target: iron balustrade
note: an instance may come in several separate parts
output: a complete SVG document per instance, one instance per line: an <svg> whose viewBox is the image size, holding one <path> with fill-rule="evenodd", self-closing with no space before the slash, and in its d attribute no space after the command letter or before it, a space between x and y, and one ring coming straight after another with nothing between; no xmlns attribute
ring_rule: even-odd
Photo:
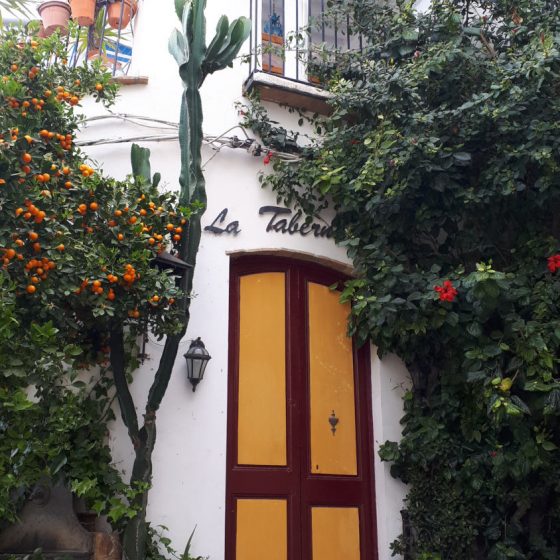
<svg viewBox="0 0 560 560"><path fill-rule="evenodd" d="M325 0L250 0L250 16L252 23L252 32L250 38L250 74L260 71L300 82L313 82L317 81L308 73L308 64L320 50L322 44L340 51L362 50L362 37L352 33L350 16L337 14L330 10L332 3Z"/></svg>
<svg viewBox="0 0 560 560"><path fill-rule="evenodd" d="M67 38L68 58L68 64L74 67L79 63L100 58L105 66L111 71L113 76L127 74L131 65L133 36L134 36L132 22L123 26L123 19L125 7L125 1L121 2L118 27L114 29L108 25L108 5L114 3L116 0L96 0L94 23L90 26L77 26L74 33L70 32ZM133 9L132 18L136 14ZM130 24L130 30L126 29Z"/></svg>

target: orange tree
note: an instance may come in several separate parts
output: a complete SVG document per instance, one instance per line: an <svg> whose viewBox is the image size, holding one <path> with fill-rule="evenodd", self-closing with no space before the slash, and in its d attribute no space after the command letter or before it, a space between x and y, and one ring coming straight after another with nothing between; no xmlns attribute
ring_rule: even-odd
<svg viewBox="0 0 560 560"><path fill-rule="evenodd" d="M191 210L178 206L175 195L158 192L159 175L152 179L141 149L135 148L137 177L121 182L107 178L91 166L73 142L80 118L74 112L84 96L93 95L100 103L111 104L117 89L101 66L69 68L63 44L57 37L38 40L21 29L5 31L0 38L0 277L3 298L0 316L0 350L2 381L0 396L0 465L4 467L0 480L0 518L14 519L14 495L22 496L41 476L65 475L77 493L94 500L97 511L112 511L114 520L135 512L126 509L126 503L109 494L125 490L116 472L109 467L110 457L105 442L105 419L110 417L111 381L116 387L121 407L128 394L127 377L135 368L136 337L149 328L158 335L177 333L184 325L184 315L175 302L182 297L173 277L151 265L159 252L180 244ZM84 381L84 371L96 367L91 382ZM34 403L27 399L30 385L36 389ZM106 375L111 347L112 380ZM24 445L25 434L36 436Z"/></svg>

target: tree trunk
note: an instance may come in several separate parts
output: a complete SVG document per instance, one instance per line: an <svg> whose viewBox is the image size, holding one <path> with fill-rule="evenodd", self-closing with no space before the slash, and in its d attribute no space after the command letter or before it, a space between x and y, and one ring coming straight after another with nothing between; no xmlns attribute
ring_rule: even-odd
<svg viewBox="0 0 560 560"><path fill-rule="evenodd" d="M151 482L152 470L152 456L156 439L156 416L154 411L146 414L144 427L140 430L140 441L138 446L135 450L135 457L131 481L132 488L138 491L138 485L143 488L132 501L131 506L137 509L137 515L128 522L123 538L123 560L144 560L146 555L147 533L146 514L148 499L148 486Z"/></svg>

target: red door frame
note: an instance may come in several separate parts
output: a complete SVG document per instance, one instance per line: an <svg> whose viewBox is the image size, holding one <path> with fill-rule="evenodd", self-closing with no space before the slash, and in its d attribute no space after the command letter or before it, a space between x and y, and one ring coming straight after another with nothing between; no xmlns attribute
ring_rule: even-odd
<svg viewBox="0 0 560 560"><path fill-rule="evenodd" d="M360 507L361 560L377 560L377 535L373 457L373 425L371 399L370 356L368 343L358 350L354 348L354 369L356 393L356 419L358 475L354 477L311 474L309 414L309 360L307 344L293 344L299 340L308 340L306 281L329 285L346 280L345 276L318 264L281 257L259 256L249 256L232 259L230 272L228 409L227 418L228 428L227 447L225 560L235 560L236 534L236 498L279 498L288 500L288 560L312 560L311 511L312 506ZM239 280L241 276L268 272L284 272L286 276L286 409L287 467L251 466L237 465L238 366L239 350Z"/></svg>

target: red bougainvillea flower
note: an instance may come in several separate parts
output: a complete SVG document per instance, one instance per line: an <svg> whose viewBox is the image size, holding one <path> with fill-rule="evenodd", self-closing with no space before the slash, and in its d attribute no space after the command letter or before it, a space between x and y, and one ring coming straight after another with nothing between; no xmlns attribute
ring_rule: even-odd
<svg viewBox="0 0 560 560"><path fill-rule="evenodd" d="M269 152L268 151L265 157L264 156L263 163L266 165L268 165L270 162L272 158L272 154Z"/></svg>
<svg viewBox="0 0 560 560"><path fill-rule="evenodd" d="M556 254L549 257L548 258L548 262L547 266L549 270L553 273L560 269L560 254Z"/></svg>
<svg viewBox="0 0 560 560"><path fill-rule="evenodd" d="M451 281L445 280L442 286L435 286L434 289L439 295L439 300L444 301L453 302L458 293L458 292L453 286Z"/></svg>

